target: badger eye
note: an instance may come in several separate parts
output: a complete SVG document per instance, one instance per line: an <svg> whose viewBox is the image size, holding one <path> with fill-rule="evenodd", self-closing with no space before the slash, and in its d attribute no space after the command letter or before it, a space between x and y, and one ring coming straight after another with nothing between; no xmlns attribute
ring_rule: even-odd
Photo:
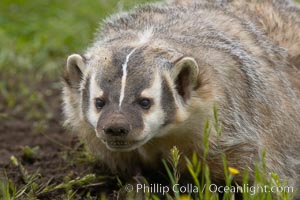
<svg viewBox="0 0 300 200"><path fill-rule="evenodd" d="M95 100L95 107L98 109L102 109L105 105L105 101L103 99L97 98Z"/></svg>
<svg viewBox="0 0 300 200"><path fill-rule="evenodd" d="M138 102L140 106L144 109L149 109L151 106L151 100L146 98L142 98L144 99L139 100L139 102Z"/></svg>

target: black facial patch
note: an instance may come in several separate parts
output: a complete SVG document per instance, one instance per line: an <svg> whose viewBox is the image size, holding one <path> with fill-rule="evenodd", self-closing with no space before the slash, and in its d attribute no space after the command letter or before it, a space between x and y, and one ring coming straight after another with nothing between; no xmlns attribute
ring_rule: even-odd
<svg viewBox="0 0 300 200"><path fill-rule="evenodd" d="M164 125L165 125L171 122L175 119L176 111L175 100L174 100L170 86L167 81L165 77L162 77L162 91L161 102L162 108L165 114L165 120Z"/></svg>
<svg viewBox="0 0 300 200"><path fill-rule="evenodd" d="M146 66L143 53L143 48L137 49L131 54L127 63L127 73L125 89L124 94L124 99L122 104L131 103L140 95L143 90L151 86L153 70L150 66ZM134 48L128 47L121 49L115 49L113 50L111 66L105 66L102 71L99 78L97 78L98 85L103 91L106 96L107 93L110 103L119 103L121 88L123 72L123 65L126 61L126 58Z"/></svg>
<svg viewBox="0 0 300 200"><path fill-rule="evenodd" d="M153 72L153 66L147 66L144 60L144 55L142 51L142 49L137 49L131 56L128 63L127 74L127 78L125 90L125 97L127 93L129 97L130 96L131 96L135 98L139 98L140 93L147 88L151 87L152 84L154 79ZM124 99L125 101L126 103L126 99Z"/></svg>

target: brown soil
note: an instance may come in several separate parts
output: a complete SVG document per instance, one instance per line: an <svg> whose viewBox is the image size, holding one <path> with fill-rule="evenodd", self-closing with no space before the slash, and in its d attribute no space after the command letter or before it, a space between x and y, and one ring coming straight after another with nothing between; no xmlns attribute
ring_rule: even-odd
<svg viewBox="0 0 300 200"><path fill-rule="evenodd" d="M28 172L30 174L37 172L41 175L37 181L38 185L49 184L58 184L66 181L66 177L73 179L77 177L82 177L90 173L95 173L100 172L97 165L80 158L80 153L84 152L83 148L78 139L62 126L62 120L60 96L60 90L55 88L50 96L42 96L46 98L49 106L48 112L51 112L52 117L44 122L44 129L38 132L36 125L40 120L24 120L24 113L14 113L9 110L4 110L5 116L0 119L0 177L3 181L7 177L12 180L18 189L25 184L19 167L14 165L11 161L11 156L15 156ZM109 193L113 193L117 185L114 179L111 179L105 183L109 185L102 185L95 188L91 187L81 191L76 190L78 194L76 199L81 199L80 196L85 196L85 193L89 192L101 194L109 188ZM39 148L38 154L34 158L30 159L24 155L24 149L25 145L31 148L38 146ZM58 190L40 196L39 199L60 199L60 196L66 192ZM0 113L4 112L0 108ZM4 103L0 100L0 104ZM48 87L44 84L45 88Z"/></svg>

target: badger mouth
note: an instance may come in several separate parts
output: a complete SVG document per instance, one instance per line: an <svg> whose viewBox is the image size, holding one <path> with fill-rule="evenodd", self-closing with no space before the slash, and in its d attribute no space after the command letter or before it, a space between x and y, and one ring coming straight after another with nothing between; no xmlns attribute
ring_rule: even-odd
<svg viewBox="0 0 300 200"><path fill-rule="evenodd" d="M108 140L102 139L102 141L106 146L109 150L116 151L131 151L141 146L142 142L143 141L135 141L117 140Z"/></svg>

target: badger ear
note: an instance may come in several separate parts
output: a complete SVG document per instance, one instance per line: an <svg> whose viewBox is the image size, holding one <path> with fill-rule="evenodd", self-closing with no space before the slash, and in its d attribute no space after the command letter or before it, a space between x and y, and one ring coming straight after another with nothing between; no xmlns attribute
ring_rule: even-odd
<svg viewBox="0 0 300 200"><path fill-rule="evenodd" d="M174 81L178 94L183 98L184 102L185 102L190 98L191 94L192 91L197 87L198 83L198 78L199 70L198 65L195 59L191 57L184 57L175 63L175 65L172 69L171 74L171 76Z"/></svg>
<svg viewBox="0 0 300 200"><path fill-rule="evenodd" d="M74 88L78 88L84 72L86 67L85 63L84 62L84 58L78 54L73 54L68 57L67 62L64 78L66 83L71 87Z"/></svg>

